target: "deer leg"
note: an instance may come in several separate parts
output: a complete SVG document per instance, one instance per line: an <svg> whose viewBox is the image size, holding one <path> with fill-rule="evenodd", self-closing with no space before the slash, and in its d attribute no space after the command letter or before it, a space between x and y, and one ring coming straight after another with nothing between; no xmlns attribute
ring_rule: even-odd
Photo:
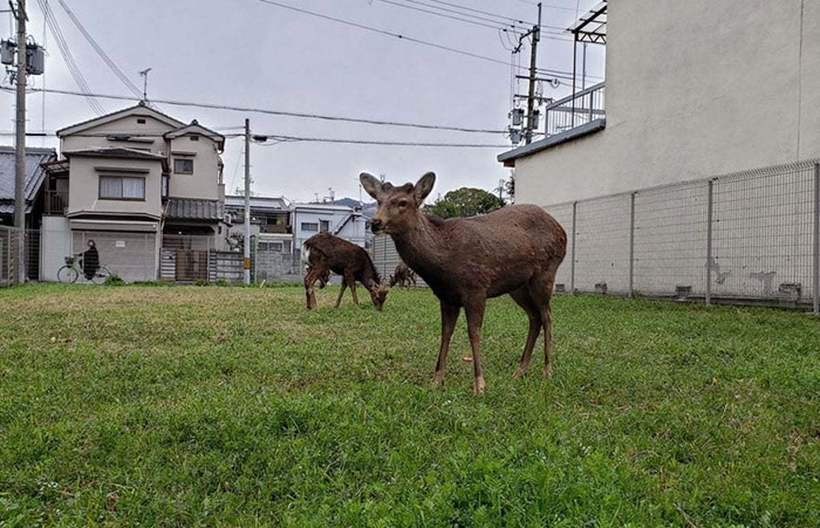
<svg viewBox="0 0 820 528"><path fill-rule="evenodd" d="M483 394L485 390L485 383L480 364L480 333L483 321L486 299L482 298L465 305L465 310L467 319L468 333L473 355L474 379L474 394L479 395Z"/></svg>
<svg viewBox="0 0 820 528"><path fill-rule="evenodd" d="M551 322L551 310L549 301L547 301L541 312L541 322L544 329L544 355L545 357L544 372L545 377L552 377L551 351L551 339L552 335Z"/></svg>
<svg viewBox="0 0 820 528"><path fill-rule="evenodd" d="M335 305L335 308L339 308L344 293L347 286L346 282L344 280L341 285L340 291Z"/></svg>
<svg viewBox="0 0 820 528"><path fill-rule="evenodd" d="M518 290L510 294L515 301L526 311L529 319L529 327L528 334L523 353L521 359L513 377L515 379L519 379L526 373L531 359L531 355L542 326L540 310L533 303L526 290Z"/></svg>
<svg viewBox="0 0 820 528"><path fill-rule="evenodd" d="M351 278L349 281L349 287L350 287L353 300L354 304L358 306L359 304L356 292L356 283L355 279Z"/></svg>
<svg viewBox="0 0 820 528"><path fill-rule="evenodd" d="M304 283L306 294L306 301L307 309L310 310L317 307L317 303L313 286L318 277L318 275L313 267L309 267L304 279Z"/></svg>
<svg viewBox="0 0 820 528"><path fill-rule="evenodd" d="M433 382L437 386L443 385L447 358L451 338L459 315L460 307L440 302L441 320L441 338L440 347Z"/></svg>

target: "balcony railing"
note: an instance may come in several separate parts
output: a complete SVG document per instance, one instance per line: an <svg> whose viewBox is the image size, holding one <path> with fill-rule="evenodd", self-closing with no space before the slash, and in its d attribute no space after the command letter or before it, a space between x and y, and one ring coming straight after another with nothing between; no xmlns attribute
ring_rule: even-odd
<svg viewBox="0 0 820 528"><path fill-rule="evenodd" d="M47 191L45 193L45 213L53 215L64 215L68 205L68 191Z"/></svg>
<svg viewBox="0 0 820 528"><path fill-rule="evenodd" d="M543 131L547 137L563 133L586 124L592 121L605 118L605 83L600 83L553 102L545 107L545 118Z"/></svg>

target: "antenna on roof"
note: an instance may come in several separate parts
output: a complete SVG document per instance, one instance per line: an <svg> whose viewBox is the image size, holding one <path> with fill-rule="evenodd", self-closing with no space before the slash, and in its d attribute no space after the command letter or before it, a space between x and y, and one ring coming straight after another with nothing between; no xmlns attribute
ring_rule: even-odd
<svg viewBox="0 0 820 528"><path fill-rule="evenodd" d="M148 102L147 94L148 74L153 69L149 67L144 70L139 71L139 75L143 77L143 94L142 101L146 103Z"/></svg>

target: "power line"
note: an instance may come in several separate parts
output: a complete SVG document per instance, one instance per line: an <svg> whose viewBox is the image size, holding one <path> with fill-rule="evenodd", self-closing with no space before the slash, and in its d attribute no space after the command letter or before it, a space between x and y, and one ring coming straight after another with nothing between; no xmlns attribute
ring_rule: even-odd
<svg viewBox="0 0 820 528"><path fill-rule="evenodd" d="M267 134L267 136L277 141L284 142L307 142L368 145L393 146L428 147L459 148L499 148L510 149L509 145L486 144L464 143L430 142L398 141L363 140L336 138L289 136L281 135Z"/></svg>
<svg viewBox="0 0 820 528"><path fill-rule="evenodd" d="M258 146L271 146L281 143L306 142L315 143L354 144L365 145L424 147L459 148L509 148L509 145L503 145L479 143L437 142L411 141L391 141L318 137L295 136L276 134L255 134L256 135L266 136L269 140ZM120 135L116 133L78 133L70 136L75 137L110 137ZM165 136L161 134L137 133L139 134L121 134L131 137L156 138ZM56 132L32 132L26 135L41 137L56 137ZM236 139L245 137L243 133L233 133L222 136L228 139ZM1 131L0 136L14 135L13 131ZM206 137L215 137L214 135L199 134Z"/></svg>
<svg viewBox="0 0 820 528"><path fill-rule="evenodd" d="M100 115L105 113L104 108L93 98L88 95L91 91L87 81L75 60L71 51L67 43L57 20L50 8L43 0L37 0L46 22L55 40L69 72L72 77L93 111Z"/></svg>
<svg viewBox="0 0 820 528"><path fill-rule="evenodd" d="M532 26L536 23L526 21L520 18L509 17L471 8L457 4L436 0L429 0L439 4L455 7L464 10L491 16L495 18L478 17L475 15L469 15L460 11L449 9L442 7L431 6L419 0L405 0L405 1L416 4L424 5L445 11L456 13L461 15L474 16L483 20L496 22L500 19L511 21L519 25L525 25ZM541 28L555 29L561 31L567 30L565 27L545 24L541 24Z"/></svg>
<svg viewBox="0 0 820 528"><path fill-rule="evenodd" d="M301 13L372 32L400 39L417 44L426 46L490 62L508 67L509 63L502 60L455 48L405 35L347 20L281 3L273 0L257 0L262 3Z"/></svg>
<svg viewBox="0 0 820 528"><path fill-rule="evenodd" d="M152 102L165 105L190 107L251 113L332 121L348 122L382 126L389 126L474 133L497 134L505 134L506 130L473 128L445 125L381 120L362 118L293 112L265 108L224 105L176 100L152 98ZM31 88L31 92L42 92L73 96L87 96L83 93L69 90ZM128 101L132 102L135 98L128 96L101 94L87 94L96 98ZM9 91L13 89L6 87L0 87L1 90Z"/></svg>
<svg viewBox="0 0 820 528"><path fill-rule="evenodd" d="M63 0L58 0L61 6L74 24L103 61L109 68L120 80L124 84L126 88L137 96L141 96L141 91L116 64L87 30L82 24L75 14Z"/></svg>
<svg viewBox="0 0 820 528"><path fill-rule="evenodd" d="M493 25L478 21L459 17L425 9L409 5L399 3L392 0L378 0L384 3L400 7L434 15L453 20L459 21L470 24L505 32L510 31L505 25L510 27L513 31L516 26L508 24L500 24L497 22L493 21Z"/></svg>

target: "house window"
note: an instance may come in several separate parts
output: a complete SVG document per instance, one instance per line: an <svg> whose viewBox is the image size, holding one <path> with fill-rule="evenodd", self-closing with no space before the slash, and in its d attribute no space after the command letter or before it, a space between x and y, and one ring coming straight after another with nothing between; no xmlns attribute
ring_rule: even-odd
<svg viewBox="0 0 820 528"><path fill-rule="evenodd" d="M192 174L193 170L194 160L186 158L174 158L174 173L181 174Z"/></svg>
<svg viewBox="0 0 820 528"><path fill-rule="evenodd" d="M145 200L145 178L139 177L105 176L99 176L99 198L110 200Z"/></svg>
<svg viewBox="0 0 820 528"><path fill-rule="evenodd" d="M301 230L307 232L318 232L319 230L319 225L318 223L308 222L302 222L301 225Z"/></svg>
<svg viewBox="0 0 820 528"><path fill-rule="evenodd" d="M279 253L283 252L283 242L276 241L278 242L259 242L259 251L279 252Z"/></svg>
<svg viewBox="0 0 820 528"><path fill-rule="evenodd" d="M199 136L195 135L191 135L193 136L190 136L190 141L199 141Z"/></svg>
<svg viewBox="0 0 820 528"><path fill-rule="evenodd" d="M138 118L137 120L137 124L145 124L146 122L147 121L143 118Z"/></svg>
<svg viewBox="0 0 820 528"><path fill-rule="evenodd" d="M320 220L320 231L323 232L328 232L330 228L330 222L326 220Z"/></svg>

